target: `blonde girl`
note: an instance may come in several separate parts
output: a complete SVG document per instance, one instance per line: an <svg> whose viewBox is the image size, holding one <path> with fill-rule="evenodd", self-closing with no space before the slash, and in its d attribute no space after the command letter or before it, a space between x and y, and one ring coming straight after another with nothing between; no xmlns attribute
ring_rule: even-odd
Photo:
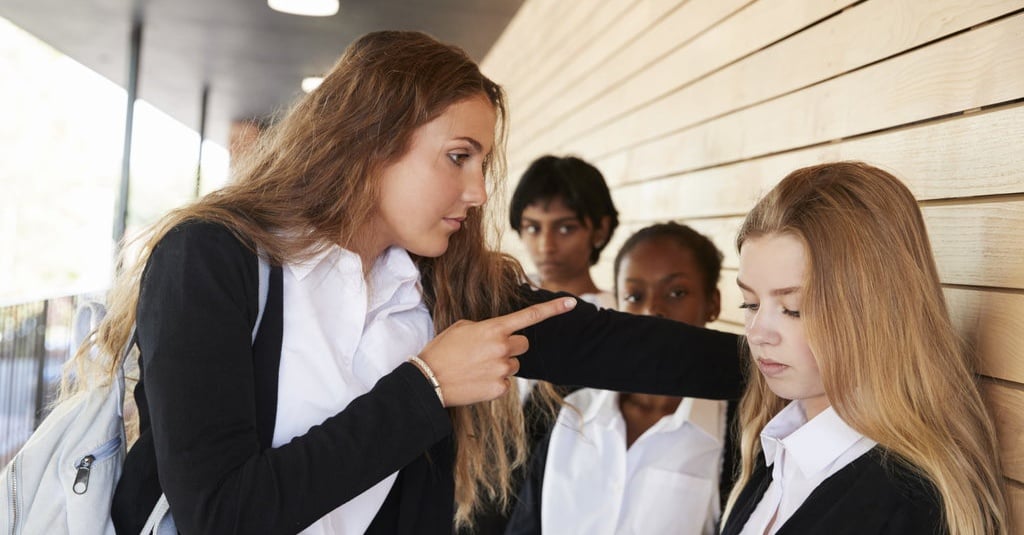
<svg viewBox="0 0 1024 535"><path fill-rule="evenodd" d="M1008 531L993 424L981 401L969 360L952 329L922 215L910 190L889 173L862 163L842 162L803 168L788 175L753 208L744 221L737 239L741 263L737 281L743 294L749 355L749 384L740 408L742 468L722 533L749 535L828 533L999 535Z"/></svg>

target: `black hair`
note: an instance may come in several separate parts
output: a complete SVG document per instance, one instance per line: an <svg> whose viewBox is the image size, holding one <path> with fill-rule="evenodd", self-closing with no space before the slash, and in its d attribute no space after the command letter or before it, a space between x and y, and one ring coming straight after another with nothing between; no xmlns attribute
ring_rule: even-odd
<svg viewBox="0 0 1024 535"><path fill-rule="evenodd" d="M614 275L616 296L621 262L635 247L644 242L659 238L667 238L683 248L691 251L698 266L702 273L704 288L706 295L712 295L717 286L720 275L723 255L710 239L686 225L670 221L666 223L655 224L641 229L629 237L621 247L614 261Z"/></svg>
<svg viewBox="0 0 1024 535"><path fill-rule="evenodd" d="M618 214L603 176L597 168L581 159L573 156L560 157L547 155L534 160L523 174L512 196L509 215L511 227L518 233L521 228L522 214L526 207L537 202L547 203L559 198L574 213L580 222L598 228L603 217L609 217L608 234L604 242L591 249L590 264L595 264L618 225Z"/></svg>

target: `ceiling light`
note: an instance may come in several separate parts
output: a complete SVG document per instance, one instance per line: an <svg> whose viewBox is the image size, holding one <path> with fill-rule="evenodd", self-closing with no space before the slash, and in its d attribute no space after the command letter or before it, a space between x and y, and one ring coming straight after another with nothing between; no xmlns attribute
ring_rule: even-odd
<svg viewBox="0 0 1024 535"><path fill-rule="evenodd" d="M305 93L309 93L316 89L322 82L323 78L318 76L304 77L301 83L301 87Z"/></svg>
<svg viewBox="0 0 1024 535"><path fill-rule="evenodd" d="M273 9L281 12L298 15L320 17L332 16L338 12L339 6L338 0L268 0L268 5Z"/></svg>

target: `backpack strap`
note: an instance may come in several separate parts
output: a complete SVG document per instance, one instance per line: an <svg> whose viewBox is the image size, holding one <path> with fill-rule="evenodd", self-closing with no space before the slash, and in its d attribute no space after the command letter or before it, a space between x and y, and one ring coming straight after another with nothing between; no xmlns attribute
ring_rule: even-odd
<svg viewBox="0 0 1024 535"><path fill-rule="evenodd" d="M281 266L275 266L268 272L268 282L261 322L253 341L253 365L257 426L257 430L262 448L267 449L271 448L275 429L280 361L283 336L283 275Z"/></svg>
<svg viewBox="0 0 1024 535"><path fill-rule="evenodd" d="M254 324L251 337L254 344L262 321L268 296L269 288L269 280L271 271L271 267L267 261L263 256L258 254L258 312L255 324Z"/></svg>
<svg viewBox="0 0 1024 535"><path fill-rule="evenodd" d="M282 270L280 266L271 267L265 258L258 254L258 313L252 332L256 392L265 394L257 396L257 427L261 444L264 448L268 448L272 440L276 413L276 388L262 389L268 380L273 380L276 386L282 336L282 311L283 291ZM141 531L141 535L177 535L177 529L169 510L169 504L165 494L161 494ZM275 307L277 321L262 325L267 306ZM124 353L125 361L134 345L135 330L134 326ZM124 366L119 369L119 385L123 408L124 388ZM270 352L276 355L272 362L268 362ZM276 348L272 352L273 346L276 339ZM269 369L274 370L271 376ZM265 367L272 364L271 369Z"/></svg>

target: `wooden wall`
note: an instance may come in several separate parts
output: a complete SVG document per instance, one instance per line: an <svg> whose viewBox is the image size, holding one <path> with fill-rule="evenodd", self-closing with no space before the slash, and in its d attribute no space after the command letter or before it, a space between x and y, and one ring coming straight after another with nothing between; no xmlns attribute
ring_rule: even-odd
<svg viewBox="0 0 1024 535"><path fill-rule="evenodd" d="M789 171L812 163L855 158L886 168L907 182L921 202L957 328L977 349L985 393L996 416L1012 508L1024 515L1024 0L527 0L483 63L484 72L506 87L510 99L509 187L533 159L545 153L576 154L595 164L607 177L623 222L596 269L598 286L611 289L611 259L623 240L641 226L671 219L682 221L711 236L726 256L722 279L723 315L715 328L741 332L740 298L733 282L738 259L732 242L743 215L761 195ZM531 265L514 235L507 234L504 247Z"/></svg>

